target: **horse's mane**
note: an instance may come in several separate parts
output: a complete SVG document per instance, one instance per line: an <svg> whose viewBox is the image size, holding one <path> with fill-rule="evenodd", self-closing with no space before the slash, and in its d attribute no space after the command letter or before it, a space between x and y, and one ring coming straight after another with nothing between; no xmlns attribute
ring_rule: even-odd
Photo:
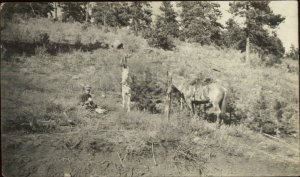
<svg viewBox="0 0 300 177"><path fill-rule="evenodd" d="M189 85L195 86L196 85L205 85L209 84L213 82L213 79L209 78L206 78L202 80L202 79L198 77L199 78L196 78L192 79L189 83Z"/></svg>
<svg viewBox="0 0 300 177"><path fill-rule="evenodd" d="M200 84L201 80L200 78L196 78L192 79L189 83L189 85L193 85L192 86Z"/></svg>

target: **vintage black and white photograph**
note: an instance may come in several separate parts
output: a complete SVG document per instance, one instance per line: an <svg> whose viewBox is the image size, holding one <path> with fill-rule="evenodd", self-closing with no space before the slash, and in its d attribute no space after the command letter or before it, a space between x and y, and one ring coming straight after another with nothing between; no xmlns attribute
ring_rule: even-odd
<svg viewBox="0 0 300 177"><path fill-rule="evenodd" d="M299 139L299 46L298 1L266 1L122 1L76 2L1 2L0 10L1 36L1 156L2 176L7 177L176 177L182 176L201 177L226 176L300 176Z"/></svg>

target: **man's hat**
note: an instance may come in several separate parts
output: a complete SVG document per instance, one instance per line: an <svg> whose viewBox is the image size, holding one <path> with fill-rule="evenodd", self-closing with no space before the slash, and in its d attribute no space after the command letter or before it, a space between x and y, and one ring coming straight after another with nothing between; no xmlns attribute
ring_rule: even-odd
<svg viewBox="0 0 300 177"><path fill-rule="evenodd" d="M131 54L127 53L125 54L125 58L127 58L131 57Z"/></svg>
<svg viewBox="0 0 300 177"><path fill-rule="evenodd" d="M85 87L84 85L84 90L86 90L90 91L91 90L91 86L90 85L86 85Z"/></svg>

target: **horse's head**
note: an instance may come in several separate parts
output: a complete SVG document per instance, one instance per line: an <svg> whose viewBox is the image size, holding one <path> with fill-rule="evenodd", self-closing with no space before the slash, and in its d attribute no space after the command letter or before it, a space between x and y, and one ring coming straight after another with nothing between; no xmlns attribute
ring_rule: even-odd
<svg viewBox="0 0 300 177"><path fill-rule="evenodd" d="M171 84L171 85L167 87L167 93L168 95L173 94L177 95L179 97L184 96L181 94L183 94L175 85Z"/></svg>

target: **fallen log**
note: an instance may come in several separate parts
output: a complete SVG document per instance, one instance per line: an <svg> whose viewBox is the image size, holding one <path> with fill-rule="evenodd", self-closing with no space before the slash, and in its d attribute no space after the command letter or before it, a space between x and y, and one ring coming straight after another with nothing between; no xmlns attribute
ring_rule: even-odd
<svg viewBox="0 0 300 177"><path fill-rule="evenodd" d="M284 141L276 137L269 135L265 133L262 133L263 135L267 137L282 143L289 144Z"/></svg>

